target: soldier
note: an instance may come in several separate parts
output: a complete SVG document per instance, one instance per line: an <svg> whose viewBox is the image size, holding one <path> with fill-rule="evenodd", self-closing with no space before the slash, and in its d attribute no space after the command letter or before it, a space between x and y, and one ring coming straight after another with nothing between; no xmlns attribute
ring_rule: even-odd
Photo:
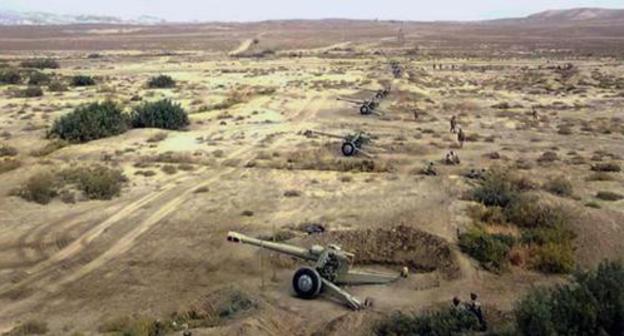
<svg viewBox="0 0 624 336"><path fill-rule="evenodd" d="M460 128L459 127L457 135L457 139L460 145L460 148L463 148L463 145L465 141L466 140L465 135L462 129Z"/></svg>
<svg viewBox="0 0 624 336"><path fill-rule="evenodd" d="M433 162L429 162L425 167L423 170L423 174L425 175L432 176L437 176L437 172L434 167L434 163Z"/></svg>
<svg viewBox="0 0 624 336"><path fill-rule="evenodd" d="M451 149L451 151L447 153L445 159L445 163L448 165L458 165L460 164L460 160L458 154L453 151Z"/></svg>
<svg viewBox="0 0 624 336"><path fill-rule="evenodd" d="M450 133L454 133L453 134L457 131L457 118L454 114L451 118L450 123Z"/></svg>
<svg viewBox="0 0 624 336"><path fill-rule="evenodd" d="M465 308L465 306L461 304L461 300L458 297L454 296L452 300L452 304L451 308L456 310L459 311L463 311Z"/></svg>
<svg viewBox="0 0 624 336"><path fill-rule="evenodd" d="M532 107L532 115L534 119L534 120L538 120L538 113L536 108L534 107Z"/></svg>
<svg viewBox="0 0 624 336"><path fill-rule="evenodd" d="M486 331L487 329L487 323L484 318L481 305L479 301L478 300L478 296L474 293L470 293L471 301L468 305L468 309L477 317L481 326L482 331Z"/></svg>

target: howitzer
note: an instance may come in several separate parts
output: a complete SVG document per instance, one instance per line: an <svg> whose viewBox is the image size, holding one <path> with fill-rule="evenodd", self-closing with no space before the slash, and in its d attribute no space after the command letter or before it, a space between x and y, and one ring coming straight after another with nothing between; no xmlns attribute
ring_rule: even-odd
<svg viewBox="0 0 624 336"><path fill-rule="evenodd" d="M341 151L343 155L348 157L353 156L359 153L365 156L373 158L374 156L366 152L362 148L363 146L368 144L371 142L371 138L363 132L358 132L342 136L329 133L322 132L310 130L304 132L305 136L318 135L340 139L343 141L341 147Z"/></svg>
<svg viewBox="0 0 624 336"><path fill-rule="evenodd" d="M374 114L379 116L383 116L383 111L378 111L378 105L379 105L378 101L374 98L370 100L357 100L348 98L338 97L337 100L351 103L360 106L359 110L361 115L367 115Z"/></svg>
<svg viewBox="0 0 624 336"><path fill-rule="evenodd" d="M317 297L323 292L341 299L350 308L356 310L362 309L364 305L360 300L341 288L340 285L364 285L387 284L395 281L402 277L407 277L407 267L398 275L378 273L362 272L350 270L350 260L354 259L354 254L344 251L336 245L329 245L325 247L316 244L310 248L304 248L292 245L267 241L250 237L234 232L228 232L227 241L234 243L240 243L252 245L288 255L311 263L311 266L305 266L298 269L295 273L292 280L293 289L298 296L304 299L312 299Z"/></svg>

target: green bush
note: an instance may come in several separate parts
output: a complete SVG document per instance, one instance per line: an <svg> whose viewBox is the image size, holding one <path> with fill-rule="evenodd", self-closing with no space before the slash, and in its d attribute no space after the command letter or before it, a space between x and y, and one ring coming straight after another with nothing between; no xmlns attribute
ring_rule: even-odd
<svg viewBox="0 0 624 336"><path fill-rule="evenodd" d="M38 71L33 71L29 76L28 84L31 85L42 85L47 84L50 82L51 78L49 75Z"/></svg>
<svg viewBox="0 0 624 336"><path fill-rule="evenodd" d="M482 183L473 190L473 198L477 201L487 206L494 206L505 207L518 195L519 189L513 182L508 173L501 170L495 169L490 172Z"/></svg>
<svg viewBox="0 0 624 336"><path fill-rule="evenodd" d="M89 199L108 200L120 194L122 186L127 180L121 171L98 165L91 167L83 167L65 170L60 173L65 183L76 184L77 188L83 192Z"/></svg>
<svg viewBox="0 0 624 336"><path fill-rule="evenodd" d="M382 336L419 336L423 335L440 336L462 335L473 332L479 331L481 327L478 320L475 315L466 310L445 309L440 311L432 312L420 316L401 313L396 313L378 322L374 329L375 335Z"/></svg>
<svg viewBox="0 0 624 336"><path fill-rule="evenodd" d="M484 268L494 271L500 271L506 266L510 249L515 243L514 237L503 235L494 235L486 233L480 230L475 229L463 234L459 235L459 245L462 251L466 253L481 263Z"/></svg>
<svg viewBox="0 0 624 336"><path fill-rule="evenodd" d="M58 62L56 60L52 59L33 59L29 60L26 60L22 62L21 62L20 66L24 68L48 69L58 69L60 66Z"/></svg>
<svg viewBox="0 0 624 336"><path fill-rule="evenodd" d="M8 69L1 72L0 73L0 84L5 84L16 85L21 83L22 81L22 75L17 71L12 69Z"/></svg>
<svg viewBox="0 0 624 336"><path fill-rule="evenodd" d="M571 182L566 178L562 176L557 177L553 178L548 181L544 184L544 189L551 193L559 196L563 196L567 197L572 196L573 192L573 187Z"/></svg>
<svg viewBox="0 0 624 336"><path fill-rule="evenodd" d="M543 227L527 230L524 231L522 235L522 242L526 244L533 245L543 245L551 243L556 244L566 244L572 241L577 235L573 232L560 226L557 227Z"/></svg>
<svg viewBox="0 0 624 336"><path fill-rule="evenodd" d="M505 210L505 214L508 220L518 226L524 228L529 228L550 227L552 228L565 226L569 218L567 212L560 206L555 206L543 203L537 196L524 194L512 201Z"/></svg>
<svg viewBox="0 0 624 336"><path fill-rule="evenodd" d="M147 102L136 108L132 115L132 126L138 128L158 128L174 130L179 130L189 125L189 120L187 114L181 106L180 104L174 103L167 99L154 102Z"/></svg>
<svg viewBox="0 0 624 336"><path fill-rule="evenodd" d="M125 132L128 128L128 121L127 117L115 103L109 101L102 103L94 103L79 107L72 112L56 120L48 134L49 138L55 136L67 141L74 143L82 143L97 139L120 134Z"/></svg>
<svg viewBox="0 0 624 336"><path fill-rule="evenodd" d="M96 84L95 80L92 77L84 75L77 75L71 78L71 85L77 87L92 86Z"/></svg>
<svg viewBox="0 0 624 336"><path fill-rule="evenodd" d="M176 82L174 81L172 77L165 75L158 75L160 76L153 77L149 80L148 85L149 88L172 88L176 86Z"/></svg>
<svg viewBox="0 0 624 336"><path fill-rule="evenodd" d="M624 334L624 270L624 266L619 262L603 262L597 270L576 274L574 283L549 289L539 288L530 293L518 303L514 311L517 328L520 335L607 335L618 336Z"/></svg>

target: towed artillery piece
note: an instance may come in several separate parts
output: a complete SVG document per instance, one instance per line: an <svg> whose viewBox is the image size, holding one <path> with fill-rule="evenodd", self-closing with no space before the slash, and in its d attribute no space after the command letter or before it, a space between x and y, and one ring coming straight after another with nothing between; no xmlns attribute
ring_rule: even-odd
<svg viewBox="0 0 624 336"><path fill-rule="evenodd" d="M363 132L358 132L342 136L323 132L308 130L303 133L307 136L316 135L326 136L327 137L341 139L343 142L341 146L341 151L344 156L349 157L353 156L357 154L361 154L365 156L370 158L374 157L374 156L362 150L362 146L369 144L372 140L368 135Z"/></svg>
<svg viewBox="0 0 624 336"><path fill-rule="evenodd" d="M347 98L339 97L338 96L337 100L347 102L359 106L359 110L361 115L369 115L374 114L380 116L382 116L386 113L378 110L379 103L376 98L368 100L359 100Z"/></svg>
<svg viewBox="0 0 624 336"><path fill-rule="evenodd" d="M242 243L256 246L291 256L298 259L313 263L313 266L303 266L296 271L292 280L292 286L297 296L304 299L313 299L317 297L323 292L341 299L350 309L357 310L366 307L366 302L363 302L338 286L342 285L365 285L388 284L407 276L408 271L405 267L399 275L363 272L350 270L350 264L355 255L345 251L335 245L330 245L326 247L315 245L308 249L292 245L267 241L250 237L234 232L228 232L227 241L234 243Z"/></svg>

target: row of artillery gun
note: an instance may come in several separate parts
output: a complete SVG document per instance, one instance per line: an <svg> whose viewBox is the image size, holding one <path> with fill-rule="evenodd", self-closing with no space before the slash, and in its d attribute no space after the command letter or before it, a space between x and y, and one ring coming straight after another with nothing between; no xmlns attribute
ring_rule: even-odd
<svg viewBox="0 0 624 336"><path fill-rule="evenodd" d="M336 245L321 246L317 245L307 248L253 238L236 232L228 232L227 241L233 243L248 244L280 253L308 263L310 265L300 267L294 274L292 280L292 286L296 295L303 299L313 299L325 294L340 301L353 310L359 310L371 304L369 300L362 301L339 286L374 285L381 285L391 283L408 276L408 270L405 266L400 274L390 274L359 271L351 269L352 260L356 256L352 253L344 251Z"/></svg>
<svg viewBox="0 0 624 336"><path fill-rule="evenodd" d="M374 93L374 95L367 99L355 99L342 97L338 97L337 100L346 102L354 105L359 108L360 114L365 116L372 115L382 116L386 113L379 109L379 106L383 99L384 99L389 95L391 91L391 87L388 86L381 89L375 90L363 88L360 88L362 91Z"/></svg>

